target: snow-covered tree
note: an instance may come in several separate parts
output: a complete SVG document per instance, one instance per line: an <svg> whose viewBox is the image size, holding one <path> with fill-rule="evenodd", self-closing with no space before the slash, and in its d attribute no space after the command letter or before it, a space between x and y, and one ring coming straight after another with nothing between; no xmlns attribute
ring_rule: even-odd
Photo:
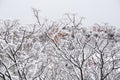
<svg viewBox="0 0 120 80"><path fill-rule="evenodd" d="M82 26L82 21L85 17L79 17L74 14L65 14L65 18L60 21L53 22L39 18L39 11L35 9L33 9L34 15L36 19L37 20L35 24L25 25L21 25L18 20L11 21L13 20L6 20L0 21L0 80L119 80L120 76L120 38L119 29L116 28L107 24L96 24L88 28Z"/></svg>

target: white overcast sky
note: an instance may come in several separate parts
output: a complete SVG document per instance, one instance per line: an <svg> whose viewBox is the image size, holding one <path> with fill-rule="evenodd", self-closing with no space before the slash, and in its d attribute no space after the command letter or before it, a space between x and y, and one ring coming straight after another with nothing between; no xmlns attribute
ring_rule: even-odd
<svg viewBox="0 0 120 80"><path fill-rule="evenodd" d="M40 10L41 10L40 15L43 17L50 18L48 19L56 20L62 17L64 13L76 13L80 16L82 16L86 17L84 24L89 25L93 25L95 23L101 23L106 22L110 24L111 25L115 26L120 27L120 0L0 0L0 19L20 19L22 23L26 24L33 23L34 21L33 14L31 8L36 8Z"/></svg>

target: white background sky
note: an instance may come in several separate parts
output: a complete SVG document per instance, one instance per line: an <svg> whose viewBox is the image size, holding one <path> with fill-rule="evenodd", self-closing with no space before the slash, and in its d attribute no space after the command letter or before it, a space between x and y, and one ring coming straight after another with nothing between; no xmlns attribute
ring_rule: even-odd
<svg viewBox="0 0 120 80"><path fill-rule="evenodd" d="M120 27L120 0L0 0L0 19L20 19L22 23L27 24L36 22L35 21L31 8L36 8L40 10L41 10L40 15L43 17L50 18L48 19L56 20L62 17L64 13L76 13L80 16L82 16L86 17L84 24L89 25L89 26L92 25L97 22L97 23L101 23L106 22L110 24L111 25L115 26Z"/></svg>

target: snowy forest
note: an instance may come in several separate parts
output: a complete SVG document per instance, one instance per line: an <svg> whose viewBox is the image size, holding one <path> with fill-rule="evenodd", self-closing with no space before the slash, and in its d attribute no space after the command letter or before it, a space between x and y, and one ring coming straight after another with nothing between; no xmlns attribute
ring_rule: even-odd
<svg viewBox="0 0 120 80"><path fill-rule="evenodd" d="M65 14L65 16L62 20L58 21L53 21L53 22L46 19L41 19L39 16L39 11L35 9L33 9L33 13L36 20L36 24L23 25L18 22L20 21L14 20L0 20L0 80L120 80L120 29L117 28L106 23L102 24L93 24L92 26L88 27L83 26L82 21L84 21L84 17L79 17L78 15L72 14Z"/></svg>

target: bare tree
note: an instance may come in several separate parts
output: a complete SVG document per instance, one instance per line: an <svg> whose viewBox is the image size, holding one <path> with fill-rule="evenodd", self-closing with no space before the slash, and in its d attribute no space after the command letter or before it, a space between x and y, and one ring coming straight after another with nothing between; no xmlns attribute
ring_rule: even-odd
<svg viewBox="0 0 120 80"><path fill-rule="evenodd" d="M100 24L96 24L94 25L90 28L86 28L82 26L82 22L84 18L85 17L80 17L75 14L65 14L65 18L59 22L52 22L48 20L41 20L39 17L39 11L35 9L33 9L34 15L37 21L37 23L30 25L26 25L24 26L20 24L17 20L13 21L9 20L1 21L0 24L0 79L3 80L119 80L120 76L120 61L119 63L120 57L120 53L119 55L120 49L120 35L117 28L115 29L114 27L107 24L106 23L102 25Z"/></svg>

